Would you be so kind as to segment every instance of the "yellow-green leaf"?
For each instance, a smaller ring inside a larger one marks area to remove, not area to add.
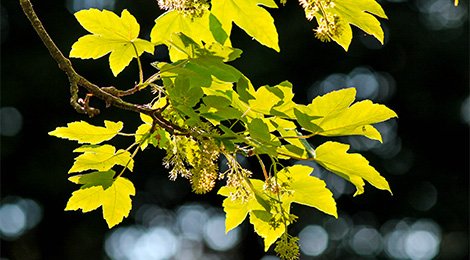
[[[279,222],[279,225],[274,228],[271,224],[271,220],[276,217],[277,214],[273,214],[273,213],[262,210],[254,210],[250,212],[250,221],[253,225],[256,233],[264,239],[265,251],[268,251],[270,246],[286,231],[285,225],[283,222]]]
[[[314,160],[330,171],[346,179],[356,186],[357,191],[354,196],[362,194],[364,191],[364,179],[372,185],[378,189],[387,190],[392,193],[388,183],[369,163],[362,155],[355,153],[347,153],[350,146],[348,145],[335,142],[326,142],[318,147],[315,151],[316,155]]]
[[[213,15],[215,15],[222,25],[222,27],[226,32],[230,32],[232,27],[232,21],[245,31],[248,34],[262,44],[279,52],[278,35],[276,28],[274,24],[274,20],[267,10],[266,10],[258,5],[263,5],[272,8],[278,8],[275,2],[271,0],[211,0],[212,7],[211,11]]]
[[[258,88],[255,94],[255,99],[248,100],[248,104],[251,110],[257,112],[270,115],[271,108],[281,102],[282,98],[282,92],[278,89],[274,87],[267,86],[263,86]]]
[[[207,43],[218,42],[224,44],[228,38],[228,36],[226,32],[222,30],[220,22],[208,10],[200,17],[194,17],[190,19],[176,10],[172,10],[163,14],[155,20],[155,24],[150,35],[152,43],[157,44],[166,44],[171,39],[171,35],[176,32],[182,32],[189,37],[200,44],[203,42]]]
[[[351,105],[355,99],[356,91],[354,88],[349,88],[331,92],[320,97],[315,98],[309,106],[298,105],[294,110],[298,118],[304,117],[309,119],[304,122],[299,119],[299,122],[303,128],[315,134],[328,136],[362,135],[372,139],[382,141],[380,133],[370,124],[378,123],[397,116],[395,112],[383,105],[373,103],[369,100],[365,100]]]
[[[387,18],[387,17],[382,8],[375,0],[333,0],[334,7],[327,9],[333,14],[338,16],[340,20],[340,35],[334,34],[332,38],[347,51],[352,39],[352,32],[350,24],[356,26],[368,34],[372,35],[383,44],[384,34],[379,22],[374,15],[383,18]],[[319,19],[321,16],[317,14],[316,18]]]
[[[101,11],[96,9],[91,9],[87,10],[82,10],[76,13],[75,16],[82,26],[91,33],[82,37],[72,45],[72,49],[70,53],[70,57],[86,59],[90,58],[97,59],[111,52],[109,59],[110,68],[116,77],[131,61],[135,57],[139,57],[144,51],[153,54],[154,50],[154,45],[148,41],[137,38],[139,34],[140,27],[135,18],[127,10],[123,10],[120,17],[110,11],[105,10]]]
[[[264,182],[260,180],[254,179],[250,179],[250,184],[252,194],[247,201],[241,201],[241,199],[232,200],[230,196],[232,192],[235,192],[236,188],[234,187],[222,187],[218,192],[219,195],[222,195],[227,197],[223,202],[224,211],[226,212],[226,219],[225,223],[227,232],[241,224],[244,220],[249,212],[253,210],[265,210],[270,207],[267,202],[269,198],[260,192],[264,189],[263,188]]]
[[[106,171],[112,168],[116,164],[127,167],[128,169],[132,171],[134,163],[130,153],[128,151],[120,150],[116,152],[115,147],[110,145],[94,146],[96,145],[86,145],[81,147],[74,150],[74,152],[82,152],[84,153],[75,158],[75,161],[72,167],[69,171],[69,173],[85,171],[86,170],[93,170]]]
[[[125,178],[121,177],[114,178],[115,172],[111,170],[112,171],[98,172],[94,172],[89,174],[74,176],[68,179],[71,181],[78,184],[82,184],[81,188],[73,193],[66,206],[65,210],[77,210],[81,209],[84,213],[94,210],[101,206],[103,211],[103,217],[106,221],[109,228],[111,228],[122,221],[124,217],[127,217],[132,207],[131,199],[130,196],[135,196],[135,189],[131,181]]]
[[[91,125],[84,121],[68,123],[66,127],[59,127],[52,131],[48,134],[54,136],[61,138],[78,141],[78,143],[82,143],[97,144],[111,139],[120,132],[119,131],[123,128],[123,123],[119,121],[120,122],[105,121],[105,127],[100,127]]]
[[[250,201],[250,213],[249,211],[250,219],[250,223],[252,223],[257,234],[263,238],[265,246],[265,251],[268,251],[269,247],[285,232],[285,224],[283,221],[279,221],[281,216],[282,215],[278,213],[280,209],[278,205],[270,205],[273,206],[270,211],[268,207],[268,209],[259,202],[262,201],[269,201],[269,197],[262,193],[264,189],[265,182],[255,179],[250,179],[253,189],[256,193],[258,197],[252,198]],[[290,204],[286,203],[283,203],[283,207],[284,213],[289,214],[290,210]],[[275,229],[272,225],[272,220],[276,220],[276,223],[279,224]],[[276,212],[275,206],[278,210]]]
[[[325,182],[315,177],[310,175],[313,171],[312,167],[301,165],[296,165],[291,167],[287,167],[277,173],[278,182],[286,184],[288,189],[293,191],[292,195],[283,199],[283,202],[293,202],[317,208],[319,210],[327,214],[337,217],[336,203],[330,190],[326,186]]]
[[[223,187],[219,190],[218,194],[223,195],[228,197],[224,200],[222,205],[226,213],[225,230],[226,233],[232,229],[236,227],[242,223],[248,214],[249,210],[248,202],[243,202],[239,199],[234,201],[229,197],[230,193],[235,191],[235,187]]]

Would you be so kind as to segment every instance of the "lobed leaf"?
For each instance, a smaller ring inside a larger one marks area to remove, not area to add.
[[[232,21],[245,31],[249,35],[262,44],[279,52],[280,50],[278,42],[278,35],[273,19],[267,10],[259,6],[259,4],[272,8],[278,8],[275,2],[271,0],[214,0],[210,2],[212,3],[211,13],[219,20],[225,32],[230,32],[232,27]]]
[[[223,30],[221,24],[214,15],[207,11],[200,17],[195,17],[189,19],[176,10],[172,10],[163,14],[155,20],[155,26],[153,27],[150,35],[152,44],[165,44],[170,47],[170,56],[172,61],[177,61],[180,57],[173,47],[168,43],[171,39],[173,33],[182,32],[200,44],[203,42],[208,43],[217,42],[223,45],[230,45],[228,34]]]
[[[362,155],[355,153],[351,154],[347,152],[350,146],[348,145],[329,141],[319,146],[315,151],[316,155],[314,160],[330,171],[346,179],[356,186],[357,191],[354,196],[362,194],[364,191],[364,183],[363,179],[367,181],[372,185],[378,189],[387,190],[392,193],[388,183],[369,163]]]
[[[99,172],[95,172],[87,174],[70,177],[69,180],[78,184],[82,184],[81,188],[73,193],[66,206],[65,210],[77,210],[81,209],[84,213],[94,210],[102,206],[103,216],[110,228],[122,222],[123,218],[128,216],[132,206],[131,200],[130,196],[135,196],[135,188],[131,181],[125,178],[121,177],[114,178],[115,172],[111,170],[109,171]]]
[[[261,153],[269,154],[273,156],[277,156],[276,148],[282,145],[275,135],[270,134],[269,128],[268,128],[267,124],[263,122],[263,120],[256,118],[251,121],[248,125],[248,129],[250,134],[251,145],[255,148],[258,153],[263,154]]]
[[[275,227],[272,226],[272,220],[277,215],[267,211],[261,210],[254,210],[250,212],[250,223],[253,224],[256,233],[264,239],[265,249],[266,253],[270,247],[281,235],[285,233],[286,228],[284,223],[279,223],[279,225]]]
[[[340,45],[347,51],[352,39],[352,30],[350,24],[355,25],[366,33],[372,35],[383,44],[384,38],[384,33],[380,25],[380,23],[374,15],[383,18],[387,18],[387,17],[382,8],[375,0],[334,0],[334,7],[329,9],[334,14],[338,15],[341,19],[342,33],[338,35],[335,35],[331,38]],[[316,19],[320,19],[318,15]]]
[[[218,194],[223,195],[228,197],[223,201],[222,205],[226,213],[225,228],[226,233],[236,227],[240,225],[245,219],[249,211],[249,202],[243,202],[239,199],[234,201],[229,197],[231,192],[235,192],[235,187],[223,187],[219,190]]]
[[[134,162],[131,155],[128,151],[120,150],[116,152],[115,146],[107,145],[98,146],[94,145],[85,145],[74,150],[74,152],[82,152],[84,153],[75,158],[75,161],[72,167],[69,171],[69,173],[77,172],[81,172],[87,170],[93,170],[106,171],[111,169],[115,164],[120,165],[126,167],[132,172]]]
[[[277,173],[278,182],[283,183],[287,186],[289,190],[293,191],[292,195],[283,199],[284,204],[293,202],[316,208],[325,213],[333,216],[338,217],[337,213],[336,204],[331,191],[326,186],[325,182],[315,177],[310,175],[313,171],[312,167],[301,165],[295,165],[291,167],[287,167]]]
[[[218,194],[222,195],[227,197],[223,202],[224,211],[226,212],[226,233],[232,229],[236,227],[242,223],[250,211],[255,210],[269,210],[269,206],[268,197],[262,193],[263,187],[264,182],[256,179],[249,179],[250,186],[252,190],[253,196],[250,196],[249,201],[241,201],[241,199],[233,200],[230,196],[232,192],[235,192],[236,187],[229,187],[225,186],[219,189]]]
[[[299,124],[305,129],[315,134],[327,136],[362,135],[382,142],[381,135],[371,124],[378,123],[397,116],[395,112],[383,105],[373,103],[369,100],[362,101],[351,105],[355,98],[356,90],[353,88],[349,88],[331,92],[316,98],[308,106],[298,105],[295,109],[295,113],[298,119]]]
[[[110,68],[116,77],[131,61],[135,57],[139,57],[144,51],[153,54],[154,50],[154,45],[148,41],[137,38],[140,31],[140,27],[135,18],[127,10],[123,10],[120,17],[110,11],[105,10],[101,11],[93,8],[88,10],[81,10],[74,15],[82,26],[91,33],[80,38],[73,45],[69,56],[72,57],[86,59],[90,58],[97,59],[111,52],[109,59]]]
[[[49,133],[49,135],[55,136],[61,138],[78,141],[78,143],[82,143],[97,144],[111,139],[118,134],[123,127],[123,123],[121,121],[115,122],[104,120],[105,127],[100,127],[91,125],[87,122],[83,121],[68,123],[66,127],[59,127]]]

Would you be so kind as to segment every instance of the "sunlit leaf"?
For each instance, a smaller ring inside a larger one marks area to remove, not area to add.
[[[330,171],[344,178],[354,184],[357,190],[354,195],[358,195],[364,193],[364,183],[363,179],[367,181],[372,185],[378,189],[387,190],[391,193],[391,190],[388,183],[369,163],[362,155],[355,153],[347,153],[350,146],[348,145],[335,142],[326,142],[315,149],[316,154],[315,161]]]
[[[110,169],[115,165],[125,166],[132,171],[134,163],[130,153],[128,151],[120,150],[116,152],[115,146],[107,145],[98,146],[94,145],[86,145],[81,147],[74,150],[74,152],[82,152],[84,153],[75,158],[75,161],[72,167],[69,171],[69,173],[77,172],[81,172],[86,170],[90,170],[106,171]]]
[[[252,144],[256,149],[260,153],[264,153],[276,156],[276,147],[279,147],[281,144],[279,140],[272,134],[269,131],[268,125],[261,120],[257,118],[252,120],[248,125],[248,129],[249,131]]]
[[[228,187],[226,186],[219,189],[218,194],[228,197],[223,202],[224,211],[226,212],[226,232],[227,232],[241,224],[244,220],[249,212],[253,210],[264,210],[269,209],[268,197],[262,194],[263,186],[264,182],[254,179],[250,179],[251,186],[252,190],[251,191],[253,195],[249,197],[248,201],[241,201],[241,199],[233,200],[230,196],[232,192],[235,192],[236,187]]]
[[[172,40],[168,43],[176,49],[182,54],[182,60],[170,64],[162,62],[153,64],[162,72],[160,74],[162,78],[167,78],[174,79],[183,76],[188,78],[190,83],[191,87],[211,87],[213,83],[218,85],[222,82],[229,83],[237,82],[244,75],[233,67],[224,62],[235,59],[241,54],[240,50],[215,43],[200,45],[182,33],[176,33],[172,35]]]
[[[225,228],[226,233],[239,225],[243,222],[247,215],[249,211],[249,207],[248,202],[243,202],[239,199],[233,202],[229,196],[231,192],[235,192],[235,187],[223,187],[219,190],[218,194],[223,195],[229,197],[225,199],[224,200],[222,205],[226,213]]]
[[[279,103],[280,103],[283,97],[283,93],[278,88],[267,86],[263,86],[258,88],[254,96],[255,99],[248,100],[248,104],[251,110],[261,113],[269,115],[272,108]]]
[[[75,16],[82,26],[91,33],[82,37],[72,45],[72,49],[70,53],[70,57],[86,59],[90,58],[97,59],[111,52],[109,59],[110,67],[115,77],[130,63],[132,59],[141,55],[144,51],[153,54],[154,50],[154,45],[148,41],[137,38],[140,31],[140,27],[135,18],[127,10],[123,10],[120,17],[110,11],[105,10],[101,11],[96,9],[91,9],[87,10],[82,10],[76,13]]]
[[[217,42],[224,45],[230,45],[228,34],[223,30],[221,24],[214,15],[207,11],[200,17],[194,17],[190,19],[176,10],[172,10],[163,14],[155,20],[155,25],[152,30],[150,35],[152,43],[159,44],[165,44],[170,46],[170,56],[173,61],[177,61],[181,57],[168,43],[171,39],[171,35],[176,32],[182,32],[200,44],[203,42],[208,43]]]
[[[369,99],[352,104],[355,98],[356,90],[353,88],[349,88],[331,92],[320,97],[315,98],[309,106],[298,105],[295,109],[296,115],[301,126],[314,134],[329,136],[362,135],[372,139],[382,141],[380,133],[370,124],[378,123],[397,116],[395,112],[383,105],[372,103]],[[300,114],[305,118],[301,120]]]
[[[79,143],[97,144],[111,139],[119,133],[123,126],[123,122],[114,122],[105,120],[105,127],[100,127],[91,125],[87,122],[83,121],[68,123],[66,127],[58,127],[53,131],[49,132],[49,135],[71,140],[75,140]]]
[[[383,44],[384,38],[384,34],[379,22],[374,15],[383,18],[387,18],[387,17],[382,8],[375,0],[334,0],[334,7],[328,9],[332,13],[337,15],[340,17],[342,33],[335,35],[331,38],[340,45],[347,51],[352,39],[352,32],[350,24],[358,27],[366,33],[373,36]]]
[[[325,182],[315,177],[310,175],[313,171],[312,167],[301,165],[296,165],[291,167],[287,167],[277,173],[278,182],[286,184],[289,190],[293,191],[291,196],[286,197],[286,202],[290,201],[316,208],[325,213],[337,217],[336,203],[330,190],[326,186]]]
[[[262,44],[279,52],[278,35],[276,28],[274,24],[274,20],[271,16],[268,11],[258,5],[263,5],[272,8],[278,8],[275,2],[271,0],[211,0],[212,7],[211,12],[221,22],[223,30],[230,33],[232,26],[232,21],[245,31],[249,35]]]
[[[265,251],[268,251],[270,246],[286,231],[285,226],[281,221],[278,226],[274,227],[272,225],[272,219],[276,217],[276,214],[262,210],[254,210],[250,212],[250,223],[253,224],[256,233],[264,239]]]
[[[121,177],[114,178],[115,172],[111,170],[112,171],[99,172],[95,172],[88,174],[70,177],[69,180],[75,183],[82,185],[80,189],[72,193],[72,196],[69,200],[65,209],[66,210],[77,210],[81,209],[84,213],[94,210],[101,206],[103,211],[103,217],[106,221],[109,228],[111,228],[122,221],[124,217],[127,217],[132,207],[130,195],[131,196],[135,195],[135,189],[132,183],[128,179]]]

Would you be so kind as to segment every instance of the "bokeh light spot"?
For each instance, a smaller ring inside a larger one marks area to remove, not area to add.
[[[376,256],[382,251],[383,247],[383,241],[382,237],[379,232],[375,229],[371,227],[363,226],[358,226],[352,233],[352,238],[350,241],[350,246],[357,254],[365,256]]]
[[[323,253],[326,249],[328,245],[328,238],[329,238],[328,234],[323,227],[316,225],[309,225],[302,230],[299,234],[300,244],[300,248],[303,253],[309,256],[317,256]]]
[[[19,131],[21,131],[23,124],[23,118],[21,114],[16,108],[12,107],[2,107],[4,108],[0,108],[0,134],[4,136],[13,136],[17,135]]]
[[[42,217],[42,210],[39,204],[34,201],[30,199],[27,199],[15,197],[7,197],[2,201],[2,205],[0,208],[0,233],[2,238],[8,240],[14,240],[18,238],[22,235],[27,231],[33,228],[41,221]]]
[[[152,259],[156,260],[171,259],[175,254],[178,248],[178,239],[169,229],[162,227],[156,227],[146,230],[137,226],[132,226],[130,227],[122,227],[115,229],[106,240],[105,245],[105,249],[108,256],[113,259],[124,260],[139,260]]]
[[[441,227],[433,221],[428,219],[421,219],[413,222],[409,219],[404,219],[399,221],[390,221],[383,225],[382,230],[386,233],[384,241],[386,254],[393,259],[405,259],[422,260],[433,259],[438,254],[441,241]]]
[[[462,26],[467,19],[467,7],[464,2],[460,1],[459,6],[454,6],[454,1],[444,0],[420,0],[416,2],[418,8],[421,13],[421,17],[422,23],[426,25],[430,30],[437,30],[452,29],[457,28]]]
[[[238,227],[229,231],[226,235],[225,232],[225,217],[216,215],[210,218],[206,224],[204,228],[204,238],[208,246],[213,249],[217,251],[226,251],[233,248],[239,243],[240,239],[240,230]]]
[[[5,236],[11,238],[15,238],[21,235],[26,227],[26,217],[25,213],[18,205],[14,204],[4,204],[0,209],[0,232]]]
[[[186,238],[193,240],[198,240],[198,241],[202,240],[204,233],[204,226],[208,220],[208,215],[205,209],[202,205],[195,204],[193,205],[184,205],[178,209],[177,214],[177,222],[181,232]]]
[[[340,216],[338,219],[330,218],[327,219],[324,225],[325,230],[327,231],[329,235],[329,239],[334,240],[340,240],[347,236],[351,228],[351,224],[352,224],[351,220],[347,217],[343,216],[346,214],[339,214]]]
[[[417,231],[413,231],[406,237],[405,244],[405,250],[408,256],[413,259],[420,260],[425,260],[434,258],[438,251],[439,242],[434,234],[428,231],[423,231],[419,230]]]
[[[178,240],[172,232],[166,228],[162,227],[154,227],[149,230],[144,234],[136,241],[132,251],[133,254],[131,259],[153,259],[157,260],[162,259],[169,259],[174,256],[177,250],[178,246]]]

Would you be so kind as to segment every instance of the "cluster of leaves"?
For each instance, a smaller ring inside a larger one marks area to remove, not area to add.
[[[106,121],[104,127],[94,126],[82,121],[70,123],[65,127],[57,127],[50,135],[77,141],[82,145],[73,151],[80,153],[69,172],[77,174],[68,179],[83,186],[72,195],[65,209],[87,212],[102,207],[103,217],[110,228],[121,222],[131,211],[131,196],[135,195],[135,189],[131,181],[122,176],[126,169],[132,171],[136,153],[151,146],[167,151],[162,163],[170,169],[170,179],[181,177],[189,179],[196,194],[210,192],[219,178],[227,183],[217,193],[225,197],[223,204],[226,215],[226,232],[241,224],[248,215],[256,233],[264,239],[266,251],[277,240],[276,252],[285,259],[295,259],[298,255],[298,239],[288,234],[287,229],[297,218],[290,210],[292,202],[313,207],[327,214],[337,217],[336,203],[325,182],[311,175],[314,169],[308,166],[284,166],[290,159],[313,161],[355,185],[357,195],[364,192],[365,180],[378,189],[391,191],[387,182],[361,154],[348,153],[349,145],[329,140],[315,148],[307,141],[317,135],[329,137],[352,135],[361,135],[381,142],[381,135],[373,125],[397,116],[394,112],[385,106],[367,100],[355,102],[356,89],[352,88],[335,91],[316,98],[309,105],[295,104],[291,82],[285,81],[275,86],[262,86],[256,89],[245,75],[227,63],[240,57],[242,51],[230,46],[230,34],[232,21],[262,44],[279,51],[277,32],[272,17],[260,4],[272,8],[278,8],[273,0],[212,0],[209,7],[205,1],[184,1],[160,0],[159,5],[170,10],[156,20],[149,41],[138,38],[140,27],[135,18],[125,9],[120,17],[109,11],[92,9],[79,11],[75,15],[80,24],[91,33],[80,38],[72,47],[70,56],[85,59],[102,57],[110,52],[109,63],[114,76],[118,75],[135,57],[138,61],[140,81],[133,89],[153,88],[153,101],[145,106],[155,113],[141,113],[142,125],[133,133],[122,133],[123,123]],[[349,24],[354,24],[383,41],[383,33],[378,22],[370,13],[386,17],[379,5],[373,0],[348,1],[338,0],[301,0],[307,16],[320,22],[317,34],[326,29],[326,35],[347,50],[352,37]],[[152,53],[157,44],[168,45],[171,62],[156,62],[152,64],[157,70],[155,74],[144,80],[139,56],[144,52]],[[236,154],[258,157],[263,174],[263,178],[240,166],[236,159]],[[135,140],[126,150],[118,150],[110,144],[101,144],[118,135],[128,136]],[[228,171],[219,172],[218,162],[219,155],[227,159]],[[343,29],[330,32],[332,22]],[[123,167],[119,174],[115,171],[115,167]],[[267,168],[263,161],[271,161]]]

